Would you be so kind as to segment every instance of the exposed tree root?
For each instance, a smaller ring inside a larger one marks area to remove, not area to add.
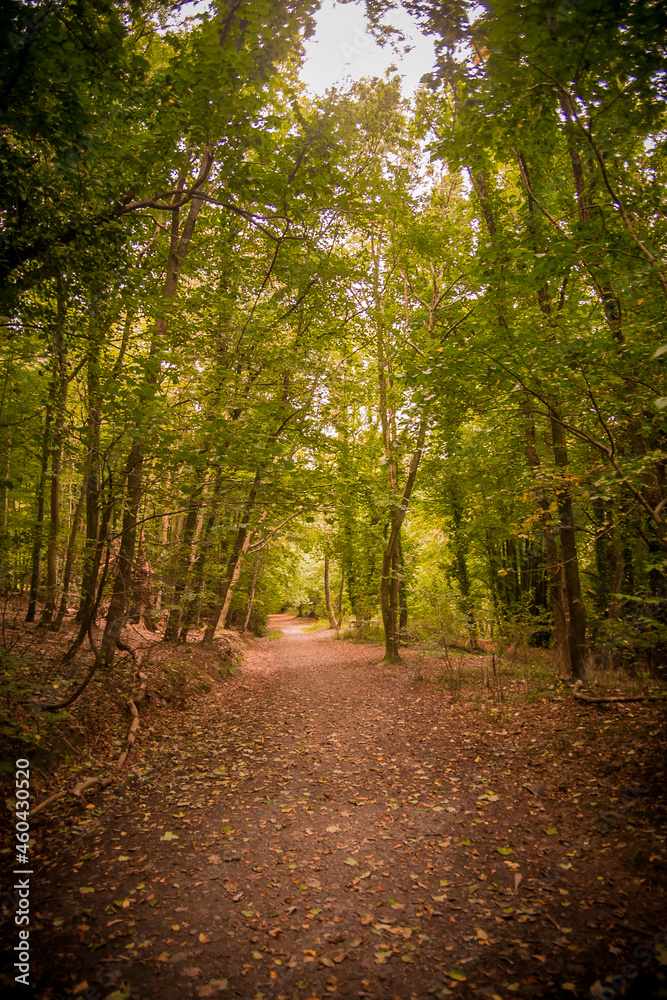
[[[135,696],[128,699],[127,704],[131,714],[132,720],[125,745],[115,765],[114,769],[118,771],[124,764],[128,754],[131,748],[134,743],[139,726],[139,716],[137,705],[147,697],[147,683],[146,676],[139,670],[139,676],[141,683],[139,690]]]
[[[126,704],[130,711],[132,719],[124,747],[113,768],[116,773],[122,768],[135,741],[140,722],[139,713],[137,707],[147,696],[147,679],[144,673],[138,669],[138,676],[141,682],[138,692],[127,700]],[[101,775],[80,781],[71,791],[63,790],[56,792],[31,810],[32,819],[56,801],[68,795],[74,795],[85,808],[86,802],[82,793],[96,786],[104,788],[112,782],[114,776]],[[129,647],[118,643],[119,647],[130,653],[139,669],[141,665],[141,660],[137,653]]]
[[[54,802],[70,794],[79,799],[82,805],[87,805],[82,793],[97,785],[104,787],[111,783],[113,778],[101,775],[96,777],[87,779],[78,783],[71,791],[62,790],[52,795],[31,810],[31,818],[34,818],[38,814],[44,810]]]
[[[666,694],[648,695],[622,696],[609,696],[597,697],[580,693],[583,686],[583,681],[579,680],[575,685],[572,692],[575,699],[589,703],[638,702],[648,702],[661,701],[667,698]]]

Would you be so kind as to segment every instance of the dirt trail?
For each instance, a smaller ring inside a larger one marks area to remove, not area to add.
[[[42,844],[33,982],[38,1000],[161,997],[166,1000],[208,996],[254,998],[367,997],[382,1000],[436,997],[573,997],[631,961],[634,945],[660,928],[665,896],[654,868],[640,873],[622,862],[646,836],[651,819],[639,814],[649,791],[624,762],[612,768],[616,818],[608,816],[612,797],[589,754],[585,773],[573,737],[595,746],[597,710],[553,704],[524,707],[523,715],[466,710],[450,703],[438,687],[414,680],[415,666],[382,667],[379,647],[344,643],[327,631],[303,632],[304,621],[275,615],[269,625],[283,630],[283,637],[252,642],[238,678],[201,701],[161,749],[144,746],[125,785],[98,798],[88,821],[75,823],[67,841]],[[637,747],[628,712],[611,710]],[[595,807],[584,806],[577,788],[587,789],[596,786]],[[627,909],[639,892],[642,904]]]

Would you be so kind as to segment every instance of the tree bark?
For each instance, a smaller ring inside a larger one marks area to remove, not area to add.
[[[248,602],[245,616],[241,631],[242,636],[245,633],[248,627],[253,607],[257,584],[260,576],[261,556],[261,552],[258,550],[254,564],[251,585],[248,597]]]
[[[341,563],[340,574],[341,572],[336,609],[336,621],[337,627],[340,627],[342,620],[342,605],[344,589],[344,570],[342,562]]]
[[[324,583],[325,603],[327,614],[329,621],[329,628],[333,630],[337,625],[331,598],[330,579],[330,557],[325,554],[324,565]]]
[[[557,490],[557,502],[559,514],[559,531],[569,618],[568,641],[572,677],[576,680],[584,678],[588,656],[588,650],[586,636],[586,612],[581,588],[575,531],[575,523],[572,500],[570,490],[565,481],[568,467],[568,457],[564,430],[556,414],[552,414],[551,421],[555,466],[562,471],[562,481]]]
[[[566,608],[567,604],[563,583],[563,569],[559,556],[555,532],[551,519],[549,500],[544,491],[536,482],[536,495],[544,537],[548,576],[550,605],[554,621],[554,641],[556,660],[556,669],[559,679],[570,680],[572,675]],[[540,466],[540,461],[536,441],[535,426],[527,406],[524,411],[525,423],[527,463],[532,470],[536,479]]]
[[[183,612],[181,630],[179,636],[179,642],[185,642],[189,631],[193,623],[199,606],[201,591],[203,586],[205,566],[210,547],[210,537],[217,520],[218,510],[213,505],[203,527],[203,534],[197,555],[192,569],[193,587],[194,595]],[[212,497],[212,501],[218,500],[222,479],[218,475]]]
[[[36,495],[37,509],[33,538],[31,575],[28,607],[25,622],[34,622],[40,582],[41,560],[41,553],[43,542],[43,530],[45,499],[45,489],[48,466],[52,416],[52,405],[50,400],[46,408],[42,446],[42,454],[40,474]]]
[[[397,562],[398,570],[398,605],[399,609],[398,636],[400,641],[407,641],[408,614],[407,591],[405,580],[405,568],[401,538],[399,535],[398,550],[398,558]]]
[[[58,538],[60,523],[60,504],[61,474],[65,413],[68,385],[66,367],[66,352],[64,340],[64,294],[61,281],[59,278],[57,298],[58,302],[56,325],[54,335],[54,371],[53,375],[55,420],[51,448],[50,516],[47,549],[47,577],[44,606],[39,625],[46,625],[52,621],[55,610],[58,583],[57,576]]]
[[[96,586],[101,556],[100,541],[100,442],[102,417],[99,367],[100,363],[100,332],[96,325],[97,309],[94,300],[91,307],[90,341],[87,371],[87,385],[88,409],[86,437],[87,441],[87,450],[84,477],[86,488],[85,502],[86,508],[86,536],[84,546],[81,596],[77,616],[78,620],[86,620],[95,601]]]
[[[120,546],[113,592],[107,618],[100,652],[103,661],[108,668],[112,665],[116,647],[124,622],[124,614],[132,593],[132,577],[138,515],[142,497],[142,469],[144,460],[141,443],[136,440],[130,450],[126,465],[125,475],[127,483]]]
[[[176,578],[168,619],[162,642],[176,642],[179,637],[179,629],[183,612],[180,606],[182,596],[186,589],[192,555],[192,545],[199,513],[199,506],[191,499],[191,505],[186,518],[180,545],[180,555],[177,580]]]
[[[400,531],[406,515],[421,458],[426,433],[427,415],[423,414],[419,427],[415,451],[412,456],[404,489],[399,503],[394,505],[392,515],[388,539],[383,555],[380,594],[382,616],[385,635],[385,654],[383,662],[390,663],[402,663],[398,649],[398,638],[396,626],[398,579],[394,574]]]
[[[9,575],[7,569],[7,555],[10,550],[7,531],[9,502],[10,471],[12,447],[12,438],[8,435],[5,450],[5,461],[3,491],[2,516],[2,534],[0,540],[0,586],[4,585],[5,578],[11,579],[11,568]]]
[[[51,627],[52,631],[59,631],[66,611],[70,584],[76,549],[76,538],[78,533],[87,487],[87,476],[84,472],[84,477],[72,520],[63,575],[62,591],[59,608]]]
[[[229,607],[234,586],[239,576],[244,556],[250,543],[249,528],[249,522],[259,489],[263,470],[257,469],[254,480],[243,508],[239,524],[233,544],[221,590],[219,601],[212,608],[202,641],[203,645],[211,645],[217,628],[224,628],[226,623],[226,615]]]

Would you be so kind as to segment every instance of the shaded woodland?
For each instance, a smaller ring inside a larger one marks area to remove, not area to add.
[[[661,5],[640,0],[565,3],[403,4],[436,43],[437,62],[413,97],[402,96],[398,76],[369,79],[314,96],[299,82],[298,69],[318,4],[222,2],[193,17],[170,3],[86,3],[8,4],[2,60],[2,389],[0,397],[0,580],[12,636],[4,661],[4,726],[18,737],[15,713],[27,697],[54,711],[100,671],[110,677],[123,635],[137,623],[165,644],[213,643],[226,627],[262,635],[268,614],[287,609],[324,616],[358,638],[384,638],[386,663],[400,662],[401,648],[426,639],[479,651],[486,642],[550,650],[554,680],[574,683],[596,667],[628,669],[659,682],[665,647],[665,295],[665,12]],[[55,678],[35,678],[28,645],[15,634],[21,620],[30,630],[68,635]],[[386,5],[368,2],[369,31],[386,38]]]
[[[666,325],[667,8],[655,0],[365,0],[366,30],[385,45],[405,45],[391,19],[408,13],[436,50],[416,92],[406,94],[397,71],[312,93],[299,74],[321,10],[318,0],[217,0],[196,6],[165,0],[5,0],[0,12],[0,775],[9,782],[1,824],[12,832],[3,857],[30,875],[30,993],[38,1000],[193,1000],[226,995],[248,1000],[357,1000],[665,997],[665,671],[667,642]],[[22,901],[9,887],[0,906],[11,969]],[[2,987],[17,988],[17,975],[0,973]]]

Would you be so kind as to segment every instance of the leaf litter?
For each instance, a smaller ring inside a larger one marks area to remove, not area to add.
[[[487,710],[449,701],[435,685],[416,684],[409,669],[380,665],[380,647],[342,644],[328,632],[302,633],[302,622],[280,616],[281,640],[253,642],[237,680],[217,687],[181,720],[177,738],[166,726],[140,745],[126,789],[108,788],[92,809],[98,822],[83,844],[56,815],[42,825],[37,848],[44,868],[34,905],[41,943],[34,970],[36,1000],[50,1000],[77,981],[99,990],[99,997],[175,1000],[188,996],[294,997],[361,996],[370,998],[535,996],[573,996],[621,969],[623,957],[610,964],[609,945],[625,958],[665,911],[664,808],[658,795],[636,795],[624,789],[641,788],[660,787],[658,745],[665,737],[658,710],[651,707],[653,735],[650,745],[635,715],[618,706],[605,710],[558,701]]]

